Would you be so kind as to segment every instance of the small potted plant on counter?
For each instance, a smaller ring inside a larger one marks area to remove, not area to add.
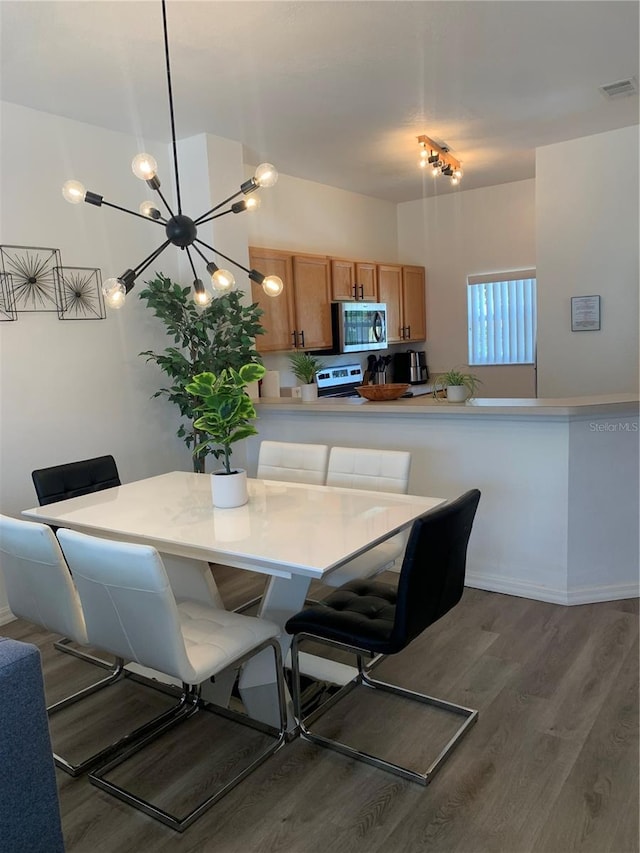
[[[301,385],[301,397],[303,402],[310,402],[317,399],[317,386],[315,382],[315,376],[316,372],[324,368],[324,364],[316,357],[308,353],[302,352],[294,352],[289,355],[292,372]]]
[[[438,391],[442,389],[446,389],[446,399],[450,402],[464,402],[468,399],[474,396],[477,387],[480,381],[475,375],[462,372],[457,369],[453,369],[439,375],[434,386],[434,396],[438,397]]]
[[[262,365],[255,363],[243,364],[239,369],[225,368],[218,375],[208,372],[197,374],[186,387],[186,391],[195,398],[193,408],[199,415],[193,426],[208,437],[193,450],[195,455],[205,446],[211,447],[214,458],[223,460],[223,468],[213,473],[211,478],[213,501],[214,506],[224,508],[243,506],[248,499],[245,469],[231,469],[231,444],[257,434],[257,430],[250,422],[257,417],[253,403],[245,391],[247,385],[262,378],[266,370]]]

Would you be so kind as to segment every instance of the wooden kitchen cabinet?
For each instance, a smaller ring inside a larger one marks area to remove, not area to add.
[[[337,301],[350,301],[359,300],[371,302],[377,302],[377,268],[375,263],[353,261],[341,259],[331,259],[331,284],[332,300]]]
[[[378,300],[387,304],[387,333],[389,343],[421,341],[426,340],[426,317],[425,272],[423,267],[379,264],[378,269]]]
[[[326,256],[296,255],[278,250],[250,247],[249,254],[251,267],[266,275],[279,275],[284,284],[283,292],[277,297],[267,297],[261,286],[252,281],[252,298],[265,313],[261,319],[266,334],[256,337],[256,350],[261,353],[284,351],[295,349],[319,349],[332,347],[330,268],[329,260]]]

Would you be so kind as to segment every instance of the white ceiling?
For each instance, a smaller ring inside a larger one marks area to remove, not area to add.
[[[535,147],[638,123],[638,95],[609,101],[597,87],[638,74],[639,3],[526,0],[446,2],[391,0],[306,0],[302,2],[169,0],[167,11],[177,133],[178,138],[207,132],[243,142],[247,163],[273,162],[281,172],[396,202],[451,191],[446,177],[432,178],[418,169],[417,135],[424,133],[449,146],[466,171],[461,188],[468,189],[534,177]],[[160,0],[85,0],[81,2],[1,0],[1,95],[4,100],[138,136],[141,142],[170,139]]]

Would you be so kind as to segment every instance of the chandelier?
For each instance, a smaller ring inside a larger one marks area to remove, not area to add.
[[[449,153],[449,149],[444,145],[439,145],[425,135],[421,135],[417,137],[420,148],[420,157],[419,164],[421,168],[429,168],[432,175],[435,177],[441,174],[450,177],[451,185],[458,185],[463,174],[460,162]]]
[[[153,201],[143,201],[137,212],[106,201],[103,196],[87,190],[79,181],[69,180],[63,185],[62,192],[64,199],[73,204],[84,202],[99,207],[106,206],[137,217],[143,218],[164,228],[165,240],[135,267],[127,269],[117,278],[108,278],[102,286],[107,306],[116,309],[122,307],[127,293],[133,288],[135,280],[160,256],[168,246],[173,245],[185,251],[194,276],[193,297],[197,305],[206,306],[211,302],[212,295],[198,276],[194,262],[194,255],[199,256],[210,276],[213,289],[221,294],[233,290],[235,279],[231,272],[218,267],[214,261],[207,258],[204,249],[222,258],[247,273],[249,279],[261,285],[266,295],[276,297],[282,292],[284,282],[276,275],[265,276],[255,269],[249,269],[200,239],[197,234],[199,226],[230,213],[236,214],[259,207],[259,199],[254,196],[233,202],[241,195],[249,196],[260,188],[268,188],[276,183],[278,176],[276,169],[269,162],[258,166],[253,177],[241,184],[240,189],[195,219],[183,214],[179,176],[166,12],[166,0],[162,0],[162,12],[169,110],[170,117],[177,206],[174,211],[160,189],[161,184],[157,174],[157,161],[147,153],[136,154],[132,162],[132,172],[159,196],[161,206]],[[163,204],[166,214],[160,211]]]

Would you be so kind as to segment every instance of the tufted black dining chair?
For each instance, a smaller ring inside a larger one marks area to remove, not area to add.
[[[32,478],[40,506],[121,485],[116,463],[112,454],[98,457],[39,469],[32,471]]]
[[[412,526],[397,587],[366,579],[348,582],[323,601],[296,614],[285,623],[287,632],[294,635],[292,648],[293,690],[294,710],[301,737],[426,786],[477,718],[477,711],[374,679],[370,674],[372,666],[364,664],[365,657],[398,654],[426,629],[442,617],[460,601],[464,587],[467,547],[481,493],[475,489],[419,517]],[[308,728],[322,713],[356,687],[361,684],[453,712],[464,717],[464,722],[424,773],[395,764],[331,738],[314,733]],[[325,704],[306,717],[302,718],[299,661],[299,646],[306,640],[323,643],[357,655],[358,675]]]

